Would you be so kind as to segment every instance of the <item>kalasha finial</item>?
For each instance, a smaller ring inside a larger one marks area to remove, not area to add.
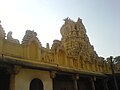
[[[71,18],[68,17],[62,20],[67,21]]]
[[[81,20],[79,16],[77,22],[82,22],[82,18]]]

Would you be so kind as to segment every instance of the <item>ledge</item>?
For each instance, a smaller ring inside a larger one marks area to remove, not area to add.
[[[24,59],[11,57],[9,56],[1,55],[0,58],[0,64],[2,62],[14,65],[18,65],[23,67],[26,68],[34,69],[41,70],[54,71],[61,72],[70,73],[77,74],[75,73],[80,74],[88,75],[103,76],[107,76],[103,73],[94,72],[88,71],[83,71],[76,69],[65,67],[59,66],[55,64],[50,65],[52,64],[50,64],[41,62],[28,60]]]

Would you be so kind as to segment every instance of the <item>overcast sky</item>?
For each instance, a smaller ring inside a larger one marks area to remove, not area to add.
[[[82,19],[87,31],[87,34],[89,38],[91,43],[94,47],[99,56],[107,57],[111,55],[116,56],[120,55],[120,0],[0,0],[0,17],[1,23],[6,33],[9,31],[13,31],[13,37],[22,41],[23,36],[25,35],[25,31],[28,30],[33,30],[37,32],[38,33],[38,37],[43,46],[46,46],[46,43],[50,43],[50,45],[51,45],[54,39],[61,39],[60,31],[60,27],[62,26],[64,22],[63,19],[67,17],[71,18],[72,20],[76,21],[79,16]]]

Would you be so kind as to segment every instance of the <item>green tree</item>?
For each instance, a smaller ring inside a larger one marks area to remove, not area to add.
[[[120,56],[116,56],[114,59],[115,64],[116,63],[120,63]]]

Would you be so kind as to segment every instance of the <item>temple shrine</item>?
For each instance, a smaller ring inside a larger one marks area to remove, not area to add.
[[[88,36],[87,36],[85,27],[82,21],[82,19],[78,18],[76,22],[70,19],[71,18],[66,18],[64,23],[60,28],[60,32],[62,36],[61,40],[54,40],[52,45],[51,48],[47,42],[46,47],[42,46],[40,41],[37,36],[37,32],[29,30],[26,31],[21,43],[16,38],[15,40],[12,36],[12,32],[11,31],[6,35],[4,30],[1,24],[0,25],[0,90],[115,90],[114,83],[112,79],[112,73],[110,68],[110,64],[103,57],[99,57],[95,50],[94,51],[94,47],[90,42]],[[119,64],[115,66],[115,73],[117,76],[117,81],[119,90],[120,90],[120,66]]]

